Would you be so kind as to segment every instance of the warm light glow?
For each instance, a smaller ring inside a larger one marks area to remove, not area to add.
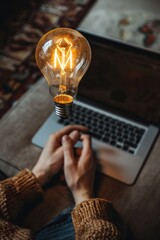
[[[73,97],[69,95],[63,94],[62,94],[55,96],[54,99],[55,102],[61,104],[68,104],[73,102]]]
[[[56,47],[54,51],[54,69],[61,68],[59,69],[63,70],[63,71],[67,69],[72,70],[73,66],[72,49],[72,43],[68,40],[65,38],[61,38],[56,41]]]

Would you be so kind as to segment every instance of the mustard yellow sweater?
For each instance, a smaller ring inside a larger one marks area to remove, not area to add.
[[[33,234],[31,230],[22,228],[16,224],[16,219],[19,213],[25,204],[42,195],[43,192],[39,184],[34,176],[31,171],[25,169],[17,174],[16,176],[0,182],[0,240],[26,240],[33,239]],[[111,204],[107,201],[102,199],[90,199],[79,204],[72,212],[72,217],[73,223],[75,230],[75,239],[92,239],[101,240],[106,239],[114,240],[119,239],[119,232],[116,226],[112,222],[112,208]]]

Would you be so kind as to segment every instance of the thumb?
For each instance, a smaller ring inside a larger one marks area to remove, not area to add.
[[[73,145],[73,141],[72,140],[68,135],[64,135],[62,139],[62,143],[64,156],[64,162],[65,166],[67,162],[69,164],[72,163],[73,163],[74,159]]]

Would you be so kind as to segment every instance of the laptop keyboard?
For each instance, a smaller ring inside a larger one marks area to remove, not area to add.
[[[89,109],[75,104],[74,107],[73,115],[66,119],[59,119],[59,123],[64,124],[62,125],[77,124],[84,125],[88,127],[89,128],[89,132],[94,138],[103,142],[121,149],[128,152],[132,154],[134,154],[144,134],[145,130],[146,129],[142,128],[129,124],[124,121],[119,120],[94,111]]]

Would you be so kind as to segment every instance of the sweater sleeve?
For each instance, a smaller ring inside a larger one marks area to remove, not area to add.
[[[15,225],[14,224],[1,219],[0,220],[0,239],[3,240],[32,240],[34,239],[33,234],[29,229],[21,228],[19,226]]]
[[[80,203],[72,212],[72,219],[75,230],[76,238],[76,240],[84,239],[109,240],[116,240],[120,238],[119,231],[113,222],[112,211],[112,204],[109,202],[103,199],[90,199],[90,200]]]
[[[15,220],[19,213],[26,203],[27,203],[42,195],[43,192],[40,186],[35,177],[31,171],[27,169],[20,171],[16,176],[0,182],[0,218],[6,221],[10,221],[11,222]]]

